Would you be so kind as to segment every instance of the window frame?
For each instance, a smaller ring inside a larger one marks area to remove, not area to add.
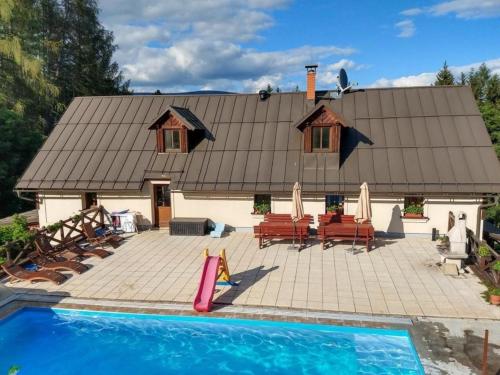
[[[340,194],[325,194],[325,213],[326,213],[330,212],[327,209],[330,203],[331,204],[336,204],[338,205],[337,212],[339,212],[343,215],[343,207],[345,200],[345,196]],[[329,201],[329,197],[333,197],[330,202]]]
[[[181,129],[171,128],[163,128],[162,130],[163,144],[163,152],[177,152],[181,151],[182,147],[181,136]],[[171,139],[172,141],[172,146],[174,145],[174,138],[173,133],[176,132],[177,134],[178,147],[172,147],[168,147],[167,142],[167,133],[172,133]]]
[[[270,194],[254,194],[253,206],[253,210],[252,214],[260,215],[264,215],[272,212],[272,195]],[[257,212],[256,207],[256,205],[261,204],[266,202],[269,206],[269,211],[265,212]]]
[[[403,215],[401,216],[408,218],[424,218],[425,202],[425,198],[422,196],[405,196],[404,198],[403,211]],[[406,213],[407,208],[410,206],[415,206],[413,205],[418,205],[422,207],[422,212],[421,214],[415,213]]]
[[[327,152],[331,152],[331,128],[333,128],[329,125],[314,125],[312,126],[311,127],[311,151],[314,152],[320,152],[322,153]],[[320,140],[319,138],[320,147],[318,148],[314,147],[314,134],[316,129],[320,129]],[[328,129],[326,138],[328,143],[327,147],[323,147],[324,133],[324,129]]]

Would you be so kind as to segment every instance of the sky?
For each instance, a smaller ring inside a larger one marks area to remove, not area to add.
[[[363,87],[415,86],[428,85],[434,81],[436,73],[446,60],[455,75],[485,63],[496,73],[500,73],[500,0],[435,0],[431,1],[387,0],[118,0],[99,0],[101,22],[113,32],[118,49],[115,53],[115,58],[135,92],[152,92],[159,88],[162,92],[177,92],[197,90],[219,90],[237,92],[256,92],[269,84],[284,91],[305,90],[305,64],[318,64],[317,89],[336,89],[338,70],[343,67],[347,70],[351,83]]]

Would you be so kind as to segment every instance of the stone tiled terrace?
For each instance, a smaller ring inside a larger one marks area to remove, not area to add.
[[[232,233],[222,238],[169,236],[167,231],[149,231],[130,237],[106,259],[86,259],[92,268],[84,274],[73,276],[59,287],[49,283],[6,283],[13,291],[25,293],[47,293],[80,298],[139,301],[192,303],[197,290],[203,261],[202,252],[207,247],[213,255],[225,247],[231,273],[238,286],[217,286],[214,301],[218,303],[364,313],[421,316],[439,316],[500,319],[500,309],[486,303],[480,295],[485,288],[472,273],[453,277],[444,275],[438,267],[439,256],[432,242],[423,238],[389,239],[378,239],[375,248],[368,254],[360,244],[354,254],[348,251],[350,245],[344,241],[322,251],[318,242],[311,241],[308,247],[299,252],[287,250],[289,243],[278,242],[259,250],[257,242],[250,233]]]

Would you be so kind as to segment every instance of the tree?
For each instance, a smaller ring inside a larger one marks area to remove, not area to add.
[[[267,86],[265,90],[270,94],[271,93],[274,91],[273,87],[269,84],[267,84]]]
[[[445,61],[441,70],[437,73],[435,83],[433,83],[437,86],[448,85],[454,85],[455,83],[454,77],[450,70],[449,69],[446,61]]]
[[[0,217],[29,208],[29,203],[20,200],[12,193],[16,180],[24,170],[42,142],[73,97],[81,95],[108,95],[129,93],[128,86],[129,82],[125,81],[117,63],[113,61],[113,54],[117,47],[113,43],[113,34],[101,25],[98,18],[99,13],[96,0],[0,0],[0,207]]]

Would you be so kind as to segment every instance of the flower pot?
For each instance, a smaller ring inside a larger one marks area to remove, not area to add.
[[[414,219],[423,218],[423,215],[422,214],[406,213],[404,214],[404,218],[412,218]]]
[[[500,295],[490,295],[490,303],[494,305],[500,305]]]

